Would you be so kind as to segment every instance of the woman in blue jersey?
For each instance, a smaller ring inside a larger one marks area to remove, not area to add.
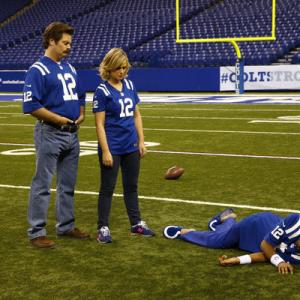
[[[208,224],[209,231],[197,231],[194,229],[188,229],[178,226],[169,226],[165,227],[163,233],[166,238],[173,239],[180,239],[203,247],[223,249],[224,248],[237,248],[251,253],[242,256],[229,258],[224,255],[219,258],[220,264],[224,266],[270,261],[273,265],[277,267],[279,273],[285,274],[290,272],[293,273],[293,265],[300,265],[300,214],[291,214],[284,219],[279,216],[268,212],[259,213],[251,215],[243,219],[238,222],[235,220],[236,216],[232,209],[226,209],[211,219]]]
[[[93,111],[95,115],[96,128],[99,146],[98,147],[99,160],[101,171],[101,184],[98,201],[98,242],[103,243],[110,243],[112,240],[109,228],[109,217],[111,206],[112,197],[116,182],[119,169],[121,166],[123,187],[124,199],[131,227],[131,233],[135,235],[154,236],[154,232],[148,228],[147,224],[141,220],[140,212],[138,204],[138,195],[137,190],[140,165],[140,160],[146,153],[141,115],[138,106],[139,98],[133,84],[130,80],[126,79],[130,66],[126,53],[121,48],[112,48],[105,56],[99,67],[100,76],[104,80],[96,89],[93,100]]]

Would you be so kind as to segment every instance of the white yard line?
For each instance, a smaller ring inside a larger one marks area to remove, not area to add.
[[[160,116],[146,115],[142,115],[143,119],[147,118],[152,119],[194,119],[213,120],[247,120],[245,121],[254,120],[263,120],[261,121],[268,120],[274,120],[274,118],[268,118],[242,117],[216,117],[196,116]],[[85,113],[85,118],[94,118],[94,114]],[[298,118],[300,117],[296,116],[294,117],[298,117]],[[0,114],[1,116],[1,112]]]
[[[261,158],[272,159],[291,160],[300,160],[300,157],[277,156],[261,155],[257,155],[239,154],[221,153],[217,153],[197,152],[184,152],[176,151],[152,150],[148,150],[149,153],[154,153],[169,154],[186,155],[205,156],[211,156],[230,157],[250,158]]]
[[[283,208],[267,207],[262,206],[242,205],[230,203],[226,203],[207,201],[189,200],[172,198],[145,196],[140,195],[139,198],[141,199],[157,201],[165,202],[178,203],[190,204],[201,205],[214,206],[229,207],[246,209],[264,211],[289,212],[287,213],[300,213],[300,210],[295,210]],[[30,190],[30,186],[18,186],[12,185],[0,184],[0,188],[19,189]],[[99,192],[87,191],[80,191],[75,191],[76,194],[97,196]],[[114,197],[123,197],[123,194],[113,194]],[[56,189],[51,189],[52,192],[56,192]]]
[[[230,117],[202,117],[184,116],[151,116],[143,115],[143,120],[144,118],[161,119],[194,119],[213,120],[255,120],[263,120],[261,121],[268,120],[275,120],[272,118],[254,118]]]
[[[25,146],[32,147],[36,145],[32,144],[28,144],[14,143],[0,143],[0,146],[23,146],[27,147]]]
[[[292,123],[296,124],[300,124],[300,120],[296,121],[297,120],[273,120],[275,119],[271,120],[260,120],[256,119],[249,122],[250,123],[287,123],[291,124]]]
[[[181,151],[159,150],[152,150],[148,149],[148,153],[172,154],[181,155],[187,155],[202,156],[223,157],[231,157],[246,158],[267,159],[291,160],[300,160],[300,157],[279,156],[261,155],[240,154],[228,153],[220,153],[198,152],[187,152]],[[0,146],[17,146],[30,147],[34,147],[34,144],[30,144],[8,143],[0,143]],[[81,145],[81,149],[96,150],[98,146],[92,146],[88,147],[84,145],[84,141],[82,141],[83,145]]]
[[[300,135],[300,133],[296,132],[269,132],[249,131],[243,131],[223,130],[215,130],[187,129],[178,129],[158,128],[144,128],[144,130],[151,131],[160,131],[179,132],[200,132],[219,133],[228,133],[247,134],[252,134],[279,135]]]
[[[144,128],[145,131],[157,131],[178,132],[189,132],[210,133],[224,133],[245,134],[253,134],[274,135],[300,135],[300,132],[270,132],[250,131],[244,131],[224,130],[212,130],[192,129],[181,129],[161,128]],[[0,122],[0,127],[3,126],[14,126],[29,127],[33,127],[36,125],[34,124],[7,124],[3,123],[2,125]],[[83,129],[95,129],[95,126],[84,126],[84,125],[79,128]]]
[[[239,111],[244,111],[249,112],[247,111],[254,112],[296,112],[300,111],[299,109],[257,109],[237,109],[231,106],[231,108],[192,108],[194,104],[188,104],[192,107],[190,108],[173,108],[169,105],[171,104],[164,105],[160,105],[148,107],[148,104],[146,104],[140,108],[142,109],[140,110],[157,110],[162,111],[160,110],[175,111],[228,111],[232,112]]]
[[[0,126],[14,126],[29,127],[33,127],[36,125],[34,124],[12,124],[2,123],[4,124],[0,124]]]

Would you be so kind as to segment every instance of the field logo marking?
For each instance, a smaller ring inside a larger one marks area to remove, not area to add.
[[[270,119],[266,120],[260,119],[255,119],[249,122],[250,123],[291,123],[300,124],[300,116],[281,116],[274,119]]]

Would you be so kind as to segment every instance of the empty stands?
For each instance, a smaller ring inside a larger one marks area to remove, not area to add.
[[[149,1],[133,0],[87,0],[83,1],[75,0],[40,0],[22,15],[0,29],[0,68],[26,68],[43,54],[42,43],[42,33],[46,25],[53,21],[64,21],[74,26],[75,32],[70,60],[74,65],[80,68],[93,68],[97,66],[106,52],[113,47],[122,47],[127,51],[131,61],[135,66],[176,67],[200,67],[234,65],[236,57],[233,47],[228,43],[192,43],[176,44],[175,39],[175,0],[153,0]],[[200,38],[252,36],[271,36],[271,0],[241,0],[237,1],[227,0],[180,0],[180,11],[181,23],[180,30],[182,38]],[[300,25],[300,5],[298,0],[277,0],[277,40],[273,42],[243,42],[239,44],[247,65],[272,64],[295,48],[300,46],[300,40],[298,32]],[[292,63],[299,63],[300,59],[297,54],[292,57]],[[8,1],[12,4],[20,1]]]

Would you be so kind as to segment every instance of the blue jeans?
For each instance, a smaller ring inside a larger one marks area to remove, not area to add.
[[[53,175],[57,173],[56,211],[57,224],[56,229],[58,234],[72,230],[74,227],[74,191],[76,182],[79,156],[79,143],[77,133],[63,132],[51,126],[37,122],[34,132],[34,137],[36,152],[36,172],[32,181],[29,201],[28,216],[28,221],[31,226],[28,230],[28,235],[30,239],[46,235],[47,212],[50,200],[50,191]]]

